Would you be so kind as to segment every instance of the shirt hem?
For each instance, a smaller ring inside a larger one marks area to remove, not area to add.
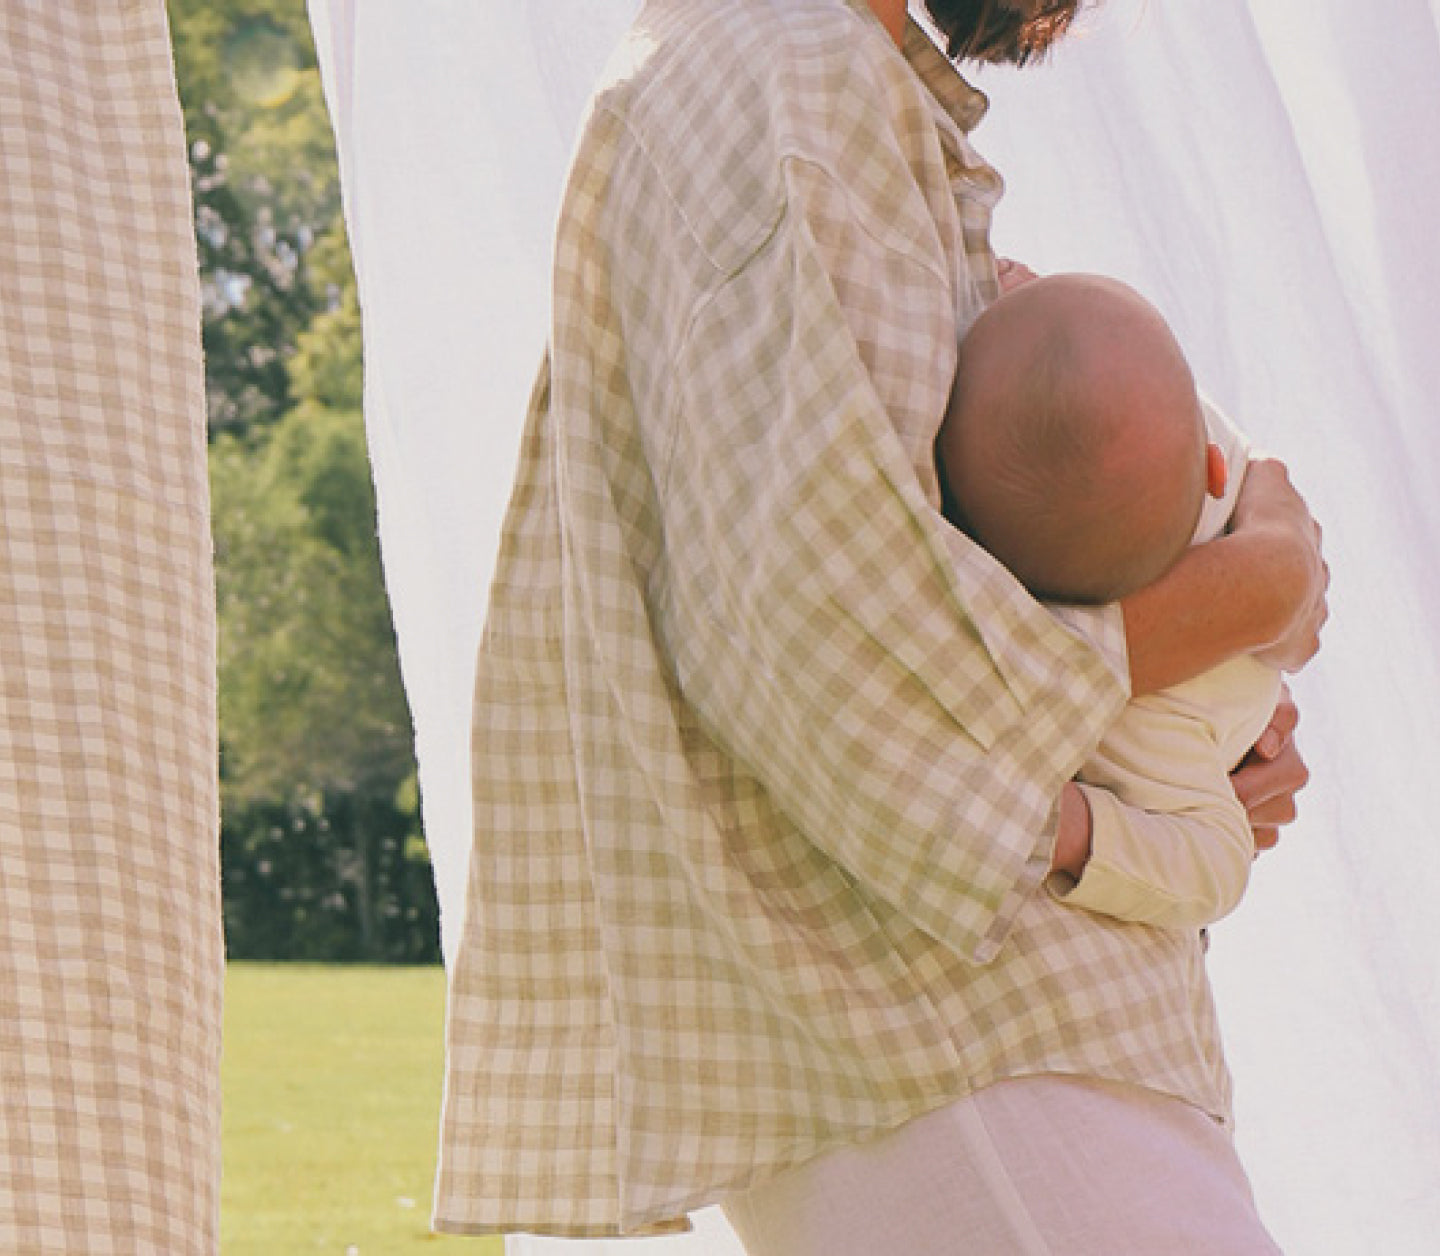
[[[545,1224],[533,1222],[475,1222],[440,1216],[432,1216],[431,1229],[433,1233],[463,1237],[528,1236],[569,1239],[628,1239],[673,1236],[692,1232],[694,1228],[688,1217],[683,1215],[676,1220],[644,1223],[633,1228],[623,1229],[617,1224]]]

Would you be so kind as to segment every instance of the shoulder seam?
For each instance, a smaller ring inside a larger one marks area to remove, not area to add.
[[[852,214],[852,221],[880,248],[891,254],[904,257],[929,273],[947,288],[952,284],[949,276],[911,248],[898,246],[893,240],[883,238],[872,229],[866,217],[859,214]],[[803,165],[817,171],[830,183],[838,189],[847,202],[853,204],[854,198],[845,182],[826,164],[810,156],[792,150],[780,154],[780,165]]]
[[[693,305],[677,348],[677,368],[687,349],[695,327],[704,313],[728,285],[736,279],[763,253],[776,242],[789,215],[789,201],[782,201],[779,212],[764,236],[753,249],[746,252],[744,258],[722,275],[716,266],[717,280]],[[669,424],[669,436],[659,473],[658,493],[661,501],[667,500],[680,425],[676,420],[676,409],[678,405],[678,386],[672,382],[663,411]]]

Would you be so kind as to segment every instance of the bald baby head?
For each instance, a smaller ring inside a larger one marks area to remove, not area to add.
[[[1095,604],[1120,599],[1162,575],[1191,541],[1206,489],[1206,439],[1194,381],[1182,351],[1161,315],[1133,290],[1114,280],[1089,275],[1059,275],[1026,283],[997,301],[974,325],[961,346],[955,389],[937,448],[959,524],[1041,598]]]

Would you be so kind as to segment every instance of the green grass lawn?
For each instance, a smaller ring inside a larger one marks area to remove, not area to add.
[[[444,979],[440,969],[232,964],[228,970],[225,1026],[222,1221],[222,1256],[289,1256],[306,1252],[361,1256],[447,1251],[457,1256],[502,1256],[500,1240],[444,1239],[428,1232],[441,1080]]]

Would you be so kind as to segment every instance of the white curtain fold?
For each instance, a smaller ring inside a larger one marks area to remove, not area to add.
[[[1440,11],[1432,0],[1389,0],[1364,14],[1340,0],[1112,0],[1092,11],[1045,69],[984,75],[994,106],[976,141],[1011,183],[997,218],[996,247],[1042,270],[1090,269],[1130,280],[1168,313],[1208,390],[1265,446],[1284,456],[1324,522],[1335,585],[1324,655],[1295,682],[1314,781],[1279,851],[1263,859],[1246,905],[1214,931],[1213,970],[1239,1092],[1241,1140],[1265,1216],[1288,1252],[1429,1254],[1440,1227],[1440,871],[1427,782],[1440,762],[1440,581],[1440,439],[1434,419],[1440,388],[1440,248],[1431,222],[1440,196]],[[470,834],[466,749],[474,652],[525,399],[544,337],[548,241],[565,160],[589,84],[633,11],[633,0],[419,0],[408,7],[309,0],[336,132],[365,322],[366,398],[387,575],[416,726],[426,828],[435,862],[447,944],[457,939]],[[654,1252],[738,1252],[713,1215],[694,1238],[646,1241]],[[563,1245],[523,1239],[512,1251],[562,1250]],[[614,1243],[563,1247],[608,1252]]]
[[[470,829],[468,727],[475,649],[528,393],[544,342],[550,229],[568,151],[589,84],[629,17],[626,6],[582,0],[468,4],[444,0],[398,5],[315,0],[310,11],[339,152],[345,208],[363,312],[366,369],[365,408],[376,485],[385,568],[415,727],[425,827],[434,855],[446,946],[458,939]]]

